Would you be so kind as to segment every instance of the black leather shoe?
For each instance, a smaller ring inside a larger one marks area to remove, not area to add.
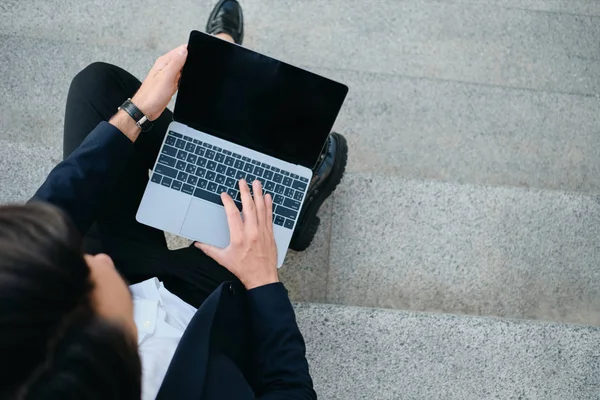
[[[320,221],[316,214],[323,203],[332,193],[340,182],[344,174],[347,162],[348,149],[346,140],[340,133],[331,133],[324,149],[314,170],[314,175],[308,190],[306,199],[303,205],[295,231],[290,244],[291,249],[297,251],[302,251],[309,247],[319,227]]]
[[[242,9],[237,0],[220,0],[216,5],[211,13],[207,23],[206,30],[207,33],[214,35],[221,33],[229,34],[234,40],[236,44],[241,45],[243,40],[244,32],[244,22]]]

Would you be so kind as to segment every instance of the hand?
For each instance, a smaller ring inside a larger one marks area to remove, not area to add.
[[[243,210],[243,219],[232,199],[228,194],[222,192],[221,197],[227,216],[230,233],[230,243],[228,247],[223,249],[196,242],[195,245],[220,264],[236,275],[248,290],[279,281],[277,271],[277,250],[273,230],[273,208],[272,197],[268,194],[263,197],[261,184],[256,179],[253,183],[254,200],[251,195],[246,181],[242,179],[239,183]]]
[[[182,45],[158,58],[139,89],[132,99],[133,103],[152,121],[156,120],[162,113],[177,90],[182,69],[187,57],[187,45]]]

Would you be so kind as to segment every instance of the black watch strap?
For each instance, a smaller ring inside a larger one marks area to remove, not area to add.
[[[153,124],[133,102],[129,98],[117,109],[122,110],[128,113],[135,122],[138,127],[143,131],[147,131],[151,128]]]

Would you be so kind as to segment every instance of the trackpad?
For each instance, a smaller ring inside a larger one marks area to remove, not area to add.
[[[202,200],[193,199],[180,232],[181,235],[200,242],[223,248],[229,245],[230,238],[226,214],[224,208]]]

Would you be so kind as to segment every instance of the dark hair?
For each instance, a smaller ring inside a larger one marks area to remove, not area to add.
[[[93,288],[90,278],[90,272],[82,253],[80,235],[62,212],[50,205],[30,203],[25,206],[0,206],[0,353],[3,365],[0,369],[0,399],[139,399],[141,390],[141,368],[136,344],[131,334],[99,316],[93,309],[91,295]]]

